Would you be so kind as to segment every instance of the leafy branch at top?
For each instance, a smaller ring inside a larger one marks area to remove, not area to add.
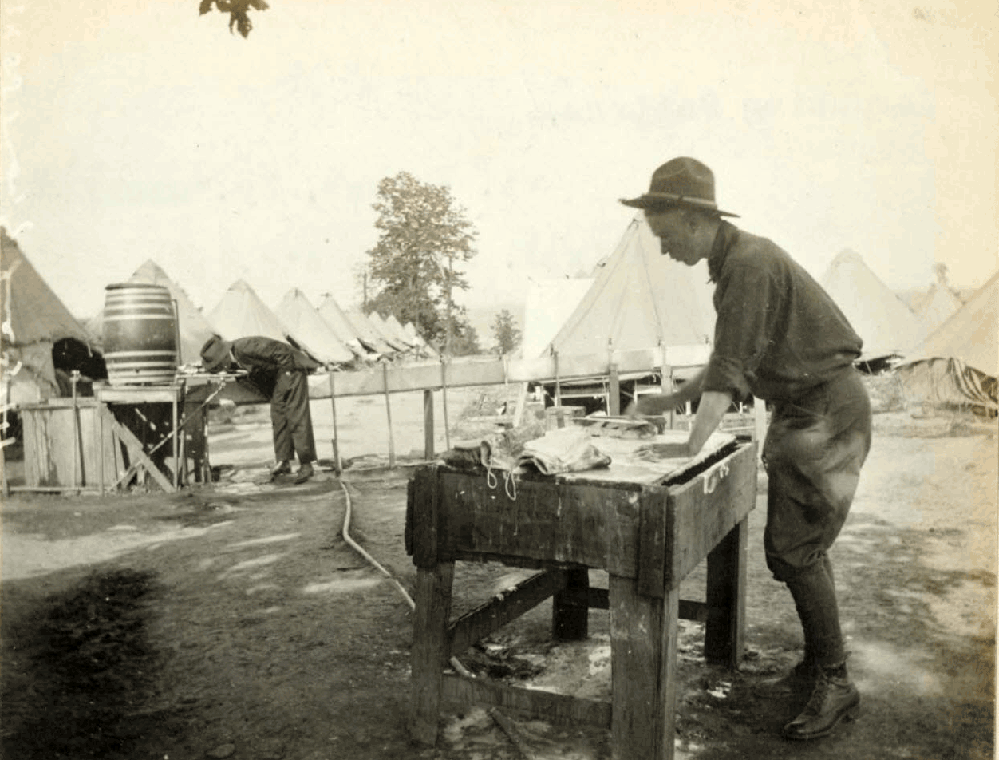
[[[210,12],[214,6],[221,12],[230,14],[229,28],[231,33],[235,27],[241,36],[247,37],[252,28],[252,24],[249,17],[249,9],[253,9],[261,11],[268,9],[268,4],[263,0],[200,0],[199,7],[199,14],[204,15]]]

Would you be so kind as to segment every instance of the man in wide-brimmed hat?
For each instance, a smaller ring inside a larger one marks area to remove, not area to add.
[[[250,380],[264,393],[270,397],[270,408],[276,464],[271,471],[272,479],[291,473],[291,462],[297,453],[300,465],[294,482],[301,483],[313,477],[316,452],[309,400],[307,374],[321,365],[308,355],[285,342],[261,336],[239,338],[230,342],[214,334],[204,345],[200,353],[205,371],[215,373],[234,366],[248,371]]]
[[[705,258],[715,289],[716,325],[712,353],[704,370],[674,393],[642,398],[628,409],[631,414],[657,414],[690,401],[700,400],[688,443],[688,454],[695,455],[720,422],[733,400],[751,394],[772,404],[773,415],[763,452],[768,474],[768,517],[763,541],[767,562],[774,577],[789,586],[804,631],[804,657],[791,673],[762,690],[773,694],[812,693],[800,714],[782,729],[788,739],[813,739],[828,735],[842,719],[856,716],[861,698],[848,676],[829,550],[845,522],[871,441],[871,410],[867,393],[853,365],[861,354],[862,342],[832,299],[799,264],[771,241],[739,230],[723,217],[736,215],[717,209],[713,173],[704,163],[682,156],[669,161],[654,171],[648,192],[621,203],[642,210],[653,233],[661,239],[661,253],[690,266]]]

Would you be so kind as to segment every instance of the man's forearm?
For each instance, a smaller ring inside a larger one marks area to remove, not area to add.
[[[688,454],[693,457],[700,451],[706,441],[717,428],[732,402],[732,397],[728,394],[715,391],[708,391],[702,394],[692,429],[688,441]]]

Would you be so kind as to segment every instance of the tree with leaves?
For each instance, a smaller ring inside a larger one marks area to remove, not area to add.
[[[235,29],[242,36],[246,38],[253,27],[249,17],[249,9],[253,9],[261,11],[265,10],[270,6],[263,0],[199,0],[199,14],[204,15],[212,11],[213,6],[217,8],[219,12],[230,14],[229,28],[231,33]]]
[[[394,315],[401,323],[412,322],[426,339],[441,345],[446,354],[457,353],[457,339],[461,335],[462,345],[469,344],[469,327],[464,308],[454,303],[455,292],[469,287],[462,268],[476,253],[473,243],[478,234],[467,219],[465,210],[457,204],[448,187],[424,183],[406,171],[379,181],[376,201],[372,206],[378,214],[375,226],[381,232],[377,244],[367,252],[367,288],[374,293],[365,300],[365,310]]]
[[[497,313],[492,326],[493,335],[495,343],[495,351],[500,354],[509,354],[520,345],[522,333],[518,327],[512,313],[506,308]]]

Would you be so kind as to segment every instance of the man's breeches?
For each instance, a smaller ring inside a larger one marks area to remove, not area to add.
[[[843,527],[857,487],[860,471],[871,446],[871,410],[869,398],[857,372],[850,370],[839,377],[812,390],[792,403],[786,402],[776,405],[764,448],[764,457],[768,474],[768,514],[764,543],[768,566],[776,579],[787,582],[808,574],[824,562],[825,555]]]
[[[275,456],[278,461],[291,461],[297,452],[300,463],[316,461],[314,436],[309,401],[307,374],[301,371],[286,371],[278,372],[270,407],[273,435]]]

